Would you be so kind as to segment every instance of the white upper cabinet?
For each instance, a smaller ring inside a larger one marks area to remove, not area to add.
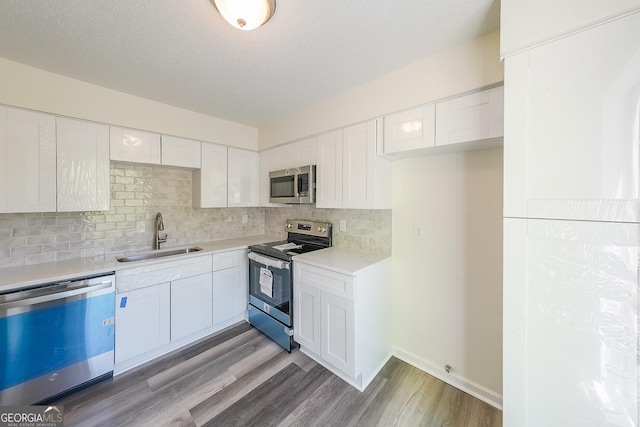
[[[161,164],[161,135],[142,131],[111,126],[110,129],[110,160],[150,164]]]
[[[165,135],[162,135],[161,143],[162,159],[162,163],[163,165],[193,168],[197,169],[201,167],[201,143],[198,141],[182,138]]]
[[[193,171],[193,206],[197,208],[206,208],[227,207],[227,147],[215,144],[202,142],[201,146],[202,154],[202,164],[201,169]]]
[[[457,97],[436,104],[435,146],[439,146],[484,140],[492,138],[498,138],[503,136],[504,120],[503,86],[493,88]]]
[[[316,165],[316,137],[312,137],[297,142],[293,144],[295,148],[295,161],[294,167],[297,167],[311,165]]]
[[[425,148],[434,146],[435,110],[435,104],[428,104],[421,107],[389,115],[384,117],[384,141],[382,154],[390,154]]]
[[[505,106],[504,191],[505,197],[504,216],[521,217],[630,222],[640,222],[638,207],[640,111],[640,14],[633,14],[509,57],[505,60]]]
[[[296,167],[296,152],[294,144],[285,144],[287,145],[278,146],[272,149],[274,154],[272,160],[272,171],[288,169],[289,168]]]
[[[0,106],[0,212],[56,212],[56,128],[54,116],[30,111]]]
[[[100,124],[57,117],[57,211],[63,212],[76,211],[91,211],[110,210],[110,175],[109,152],[109,126]]]
[[[258,160],[258,153],[251,151],[229,147],[228,150],[228,207],[258,206],[258,175],[259,171]]]
[[[376,155],[378,135],[382,133],[382,124],[380,120],[372,120],[364,123],[344,128],[342,139],[343,181],[342,185],[343,207],[355,209],[391,209],[391,162]]]
[[[342,208],[342,202],[342,131],[339,130],[319,135],[317,139],[316,199],[316,206],[320,208]]]

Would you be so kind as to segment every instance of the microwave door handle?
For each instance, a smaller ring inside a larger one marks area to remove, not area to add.
[[[297,173],[295,174],[294,175],[294,189],[295,197],[299,197],[299,189],[298,184],[299,186],[298,180],[299,174]]]

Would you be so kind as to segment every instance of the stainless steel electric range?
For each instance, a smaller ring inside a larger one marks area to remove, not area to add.
[[[332,243],[332,223],[327,223],[299,220],[287,220],[285,226],[288,236],[287,240],[249,246],[249,322],[289,352],[298,345],[293,341],[293,272],[292,263],[295,255],[331,247]]]

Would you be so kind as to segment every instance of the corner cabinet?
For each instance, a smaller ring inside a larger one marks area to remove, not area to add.
[[[193,171],[193,189],[192,193],[193,197],[193,207],[200,208],[208,208],[227,207],[227,188],[228,184],[227,177],[228,173],[227,156],[227,147],[225,146],[203,142],[201,145],[201,169]]]
[[[259,205],[258,196],[258,179],[259,169],[257,152],[229,147],[228,152],[228,207],[254,207]]]
[[[78,211],[93,211],[110,210],[110,174],[109,151],[109,126],[96,123],[57,117],[56,121],[57,129],[57,211],[61,212]]]
[[[331,268],[319,267],[317,262],[308,264],[298,256],[294,263],[294,338],[301,346],[302,351],[359,390],[363,391],[391,356],[390,317],[388,301],[388,288],[390,276],[390,258],[385,259],[364,268],[346,274],[343,269],[335,270]],[[352,257],[353,252],[342,252],[334,249],[337,258],[344,260]]]
[[[54,116],[26,110],[0,106],[0,212],[4,213],[17,212],[54,212],[56,207],[56,124]]]
[[[380,209],[391,209],[391,164],[389,160],[377,156],[378,146],[382,137],[382,120],[372,120],[367,122],[347,127],[341,130],[319,135],[317,139],[317,208]]]

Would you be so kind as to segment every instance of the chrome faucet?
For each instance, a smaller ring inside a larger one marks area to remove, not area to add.
[[[159,251],[161,243],[165,243],[167,240],[167,233],[159,233],[164,230],[164,226],[162,214],[159,211],[156,216],[155,236],[154,243],[154,249]]]

